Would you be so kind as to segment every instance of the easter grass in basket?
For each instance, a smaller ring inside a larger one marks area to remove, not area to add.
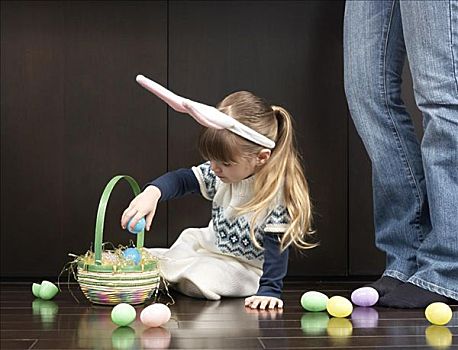
[[[122,302],[132,304],[142,304],[156,291],[160,283],[160,276],[157,259],[150,254],[143,246],[144,240],[144,231],[138,232],[136,248],[120,246],[111,250],[104,250],[103,231],[106,209],[111,192],[117,183],[123,179],[127,181],[136,196],[141,192],[137,183],[131,176],[119,175],[112,178],[105,187],[100,200],[97,215],[95,231],[94,251],[90,250],[83,255],[77,256],[73,255],[75,259],[70,263],[71,269],[76,265],[77,269],[76,278],[85,296],[94,304],[114,305]],[[136,249],[139,255],[138,261],[127,258],[125,253],[127,249]]]

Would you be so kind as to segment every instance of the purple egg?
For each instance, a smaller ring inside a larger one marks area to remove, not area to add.
[[[351,295],[351,299],[354,304],[360,306],[366,307],[371,306],[376,304],[379,298],[378,292],[373,288],[371,287],[363,287],[355,290]]]
[[[355,307],[351,315],[351,321],[355,329],[356,328],[376,328],[378,325],[378,321],[379,317],[378,312],[374,308],[368,307]]]

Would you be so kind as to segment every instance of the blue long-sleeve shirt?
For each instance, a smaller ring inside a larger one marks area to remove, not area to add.
[[[263,237],[264,258],[263,267],[263,272],[259,283],[259,287],[256,295],[263,296],[270,296],[280,298],[283,285],[283,279],[287,272],[288,265],[289,249],[282,251],[280,249],[280,235],[275,233],[264,232]],[[199,183],[195,175],[191,169],[181,169],[169,172],[146,184],[145,188],[150,185],[157,187],[161,192],[160,201],[164,201],[182,197],[188,194],[195,193],[201,193]]]

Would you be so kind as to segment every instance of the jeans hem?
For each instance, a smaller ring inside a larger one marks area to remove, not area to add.
[[[406,282],[409,278],[409,276],[402,273],[398,271],[392,270],[386,270],[383,274],[382,276],[385,276],[394,278],[399,280],[403,282]]]
[[[427,290],[441,295],[455,300],[458,300],[458,293],[449,289],[444,288],[430,282],[424,281],[423,279],[416,277],[412,277],[406,282],[408,282],[415,285],[419,287]]]

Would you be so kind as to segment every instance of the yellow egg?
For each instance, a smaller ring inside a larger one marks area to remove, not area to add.
[[[329,336],[334,337],[348,337],[352,335],[353,327],[351,321],[345,318],[331,318],[328,323],[327,328],[327,332]]]
[[[452,316],[452,311],[450,307],[446,304],[441,302],[436,302],[431,304],[426,308],[425,313],[427,320],[433,324],[438,325],[445,325],[451,320]]]
[[[440,349],[441,348],[447,349],[452,343],[453,336],[451,332],[448,328],[444,326],[430,325],[425,331],[425,333],[427,344],[434,348]]]
[[[350,315],[352,313],[353,309],[352,303],[347,299],[343,297],[339,296],[333,296],[328,300],[327,305],[327,310],[329,314],[335,317],[346,317]]]

